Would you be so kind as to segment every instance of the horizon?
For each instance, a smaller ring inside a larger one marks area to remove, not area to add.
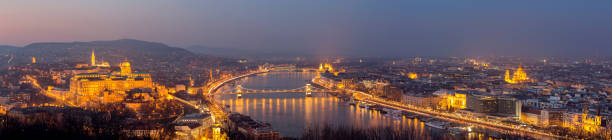
[[[242,48],[233,48],[213,47],[200,45],[186,46],[173,46],[163,42],[150,41],[131,38],[120,38],[122,39],[104,40],[78,41],[55,42],[51,41],[47,42],[33,42],[23,46],[7,45],[0,44],[0,46],[5,46],[21,48],[35,44],[56,43],[80,43],[103,42],[109,42],[125,40],[136,41],[141,41],[149,43],[159,43],[165,45],[169,47],[185,49],[186,50],[193,53],[198,53],[210,55],[215,56],[221,56],[234,57],[244,55],[248,57],[273,56],[278,57],[296,56],[300,57],[307,56],[315,56],[326,57],[333,56],[356,57],[367,57],[390,58],[398,58],[421,57],[436,57],[440,58],[461,57],[547,57],[570,58],[608,58],[612,57],[612,54],[598,54],[596,51],[594,55],[579,56],[565,55],[500,55],[496,54],[482,55],[459,54],[441,55],[388,55],[356,54],[331,54],[325,55],[308,53],[288,52],[247,52],[248,51],[256,51],[256,49]],[[224,52],[219,54],[215,54],[218,52],[207,52],[205,53],[197,49],[220,49],[224,50],[241,51],[231,55]]]
[[[0,44],[0,46],[4,46],[22,48],[35,44],[42,44],[67,43],[65,44],[74,43],[80,43],[103,42],[110,42],[126,40],[131,41],[141,41],[149,43],[157,43],[165,45],[168,47],[185,49],[190,52],[215,56],[228,57],[235,57],[245,55],[242,57],[259,57],[263,56],[286,57],[304,57],[311,56],[328,57],[332,56],[353,57],[361,57],[384,58],[400,58],[423,57],[440,58],[463,57],[524,57],[528,58],[539,57],[576,58],[611,58],[612,54],[608,56],[599,54],[600,55],[578,56],[554,55],[498,55],[494,54],[484,55],[447,55],[443,56],[429,55],[405,55],[401,56],[387,55],[386,56],[382,55],[355,54],[340,54],[322,55],[306,53],[286,52],[277,52],[269,53],[255,52],[251,52],[247,53],[246,51],[255,51],[243,48],[231,48],[211,47],[198,45],[190,46],[175,46],[169,45],[163,42],[150,41],[146,40],[142,40],[130,38],[120,38],[122,39],[106,40],[77,41],[57,42],[33,42],[23,46],[6,45]],[[199,49],[227,49],[235,51],[241,51],[230,55],[225,52],[223,53],[215,54],[219,52],[207,52],[205,53],[198,50]],[[289,54],[282,54],[284,53],[291,53]]]

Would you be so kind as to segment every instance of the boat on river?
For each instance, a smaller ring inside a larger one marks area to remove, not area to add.
[[[382,109],[387,111],[387,115],[386,113],[385,116],[389,117],[395,120],[401,120],[403,115],[402,116],[402,112],[401,110],[397,110],[384,108],[385,109]]]
[[[356,103],[351,101],[351,102],[348,103],[349,105],[354,106],[356,105]]]
[[[363,102],[360,102],[358,106],[362,108],[368,109],[369,107],[367,103],[362,101]]]
[[[447,122],[441,121],[430,121],[424,124],[428,125],[427,126],[439,129],[446,129],[448,124]]]

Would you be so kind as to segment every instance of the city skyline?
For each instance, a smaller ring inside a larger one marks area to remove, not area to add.
[[[0,139],[134,139],[213,140],[373,140],[408,140],[539,139],[546,140],[569,139],[612,139],[612,38],[612,1],[571,1],[567,0],[545,1],[371,1],[367,0],[309,1],[174,1],[158,0],[136,1],[90,0],[21,1],[8,0],[0,3]]]

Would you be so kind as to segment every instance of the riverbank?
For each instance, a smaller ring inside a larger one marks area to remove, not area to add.
[[[353,97],[357,100],[361,100],[370,103],[380,105],[385,107],[399,110],[406,111],[417,114],[423,116],[430,116],[436,119],[472,126],[482,127],[494,130],[506,134],[518,135],[523,136],[528,136],[540,139],[567,138],[565,137],[558,136],[547,133],[537,132],[518,129],[508,126],[504,126],[501,124],[489,124],[492,122],[481,122],[476,120],[462,119],[456,116],[451,115],[446,113],[438,112],[431,110],[422,109],[417,107],[408,107],[392,101],[388,101],[362,92],[348,89],[337,89],[347,93],[352,93]],[[326,87],[320,83],[319,84],[315,78],[310,81],[315,85]]]
[[[216,103],[226,108],[229,112],[238,113],[250,116],[256,120],[270,123],[273,128],[280,131],[281,135],[285,137],[301,137],[304,132],[304,128],[311,127],[311,124],[327,124],[339,126],[362,128],[379,128],[393,126],[406,128],[411,127],[424,134],[433,133],[426,127],[421,128],[420,123],[411,119],[397,120],[391,119],[380,112],[356,107],[348,105],[345,101],[330,94],[317,92],[313,92],[311,96],[307,97],[304,93],[269,93],[243,94],[241,98],[237,98],[236,95],[222,94],[217,94],[215,97]],[[302,72],[273,72],[265,74],[261,74],[247,78],[237,79],[237,85],[252,89],[290,89],[306,85],[308,80],[316,76],[316,73]],[[227,84],[219,89],[217,93],[226,93],[234,89],[231,84]]]

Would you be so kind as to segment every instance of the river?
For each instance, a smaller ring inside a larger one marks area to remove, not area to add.
[[[327,93],[315,93],[310,97],[306,97],[304,93],[271,93],[243,94],[241,99],[235,95],[221,94],[231,92],[235,86],[240,85],[245,88],[252,89],[294,89],[305,85],[307,81],[313,78],[317,74],[310,72],[269,72],[251,76],[236,80],[232,83],[226,84],[218,89],[216,93],[216,100],[225,105],[229,105],[229,111],[251,116],[254,120],[270,123],[274,129],[279,131],[281,136],[300,137],[304,129],[318,125],[327,124],[333,126],[340,126],[357,128],[361,129],[372,128],[390,127],[395,130],[408,131],[419,138],[427,139],[431,138],[431,134],[441,135],[448,138],[451,135],[444,133],[447,131],[428,127],[421,121],[417,119],[404,118],[397,120],[391,118],[378,111],[370,110],[350,105],[346,102]],[[469,133],[460,137],[471,138],[482,136],[483,134]]]

